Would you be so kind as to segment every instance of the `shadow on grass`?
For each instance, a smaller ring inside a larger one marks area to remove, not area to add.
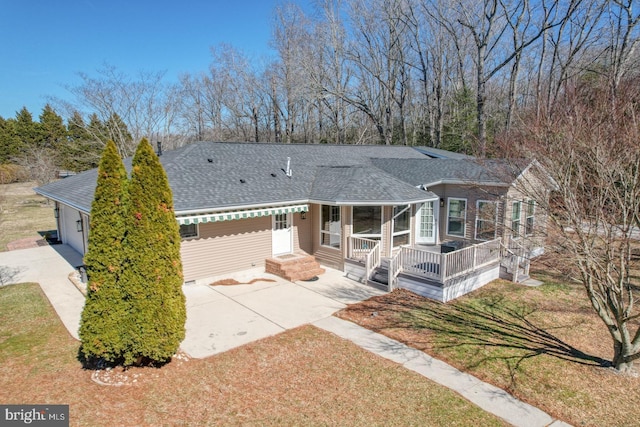
[[[568,362],[597,367],[611,367],[610,361],[586,353],[576,348],[554,335],[553,331],[578,326],[560,323],[551,327],[541,327],[537,321],[533,319],[537,309],[529,305],[519,305],[507,300],[502,296],[493,296],[477,300],[444,304],[407,299],[400,302],[399,324],[387,326],[404,328],[418,332],[423,329],[431,331],[429,346],[434,349],[443,349],[460,353],[467,369],[471,369],[496,362],[504,362],[508,368],[511,379],[510,387],[515,387],[517,373],[522,372],[522,362],[544,355]]]

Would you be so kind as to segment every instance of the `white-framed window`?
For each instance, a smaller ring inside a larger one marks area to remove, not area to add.
[[[321,218],[320,237],[321,245],[339,249],[341,240],[341,227],[340,206],[322,205],[321,208]]]
[[[180,237],[183,239],[198,237],[198,225],[196,224],[181,224],[180,227]]]
[[[447,234],[452,236],[463,237],[465,236],[466,226],[466,206],[467,200],[462,198],[448,198],[447,219]]]
[[[491,240],[496,238],[497,228],[496,226],[497,222],[497,218],[498,210],[496,201],[478,200],[476,203],[476,213],[475,236],[475,240]]]
[[[525,235],[530,236],[534,234],[535,216],[535,211],[536,205],[534,200],[528,200],[525,204]]]
[[[382,210],[381,206],[354,206],[352,210],[352,222],[353,226],[352,233],[357,236],[372,239],[380,239],[382,231]]]
[[[274,223],[273,229],[276,230],[287,230],[290,226],[290,222],[289,215],[285,213],[286,214],[274,214],[273,225]]]
[[[521,234],[520,230],[522,221],[521,222],[522,212],[522,201],[512,201],[512,211],[511,228],[512,238],[518,238]]]
[[[410,234],[410,224],[411,214],[410,205],[403,205],[399,206],[394,206],[393,211],[393,247],[397,247],[409,244]]]

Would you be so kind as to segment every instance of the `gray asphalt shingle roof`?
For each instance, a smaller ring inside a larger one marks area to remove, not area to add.
[[[399,204],[414,203],[437,197],[416,187],[436,177],[455,176],[474,170],[475,176],[486,176],[485,172],[468,166],[463,169],[458,164],[472,160],[431,159],[410,147],[396,146],[325,145],[313,144],[225,143],[202,142],[191,144],[178,149],[164,152],[160,158],[172,188],[176,213],[231,209],[253,206],[281,205],[286,203],[314,201],[341,204]],[[89,213],[98,171],[92,170],[36,188],[38,193]],[[290,158],[291,177],[284,173]],[[130,158],[124,164],[130,169]]]
[[[518,166],[507,160],[464,158],[466,159],[448,159],[438,158],[428,160],[426,164],[423,160],[407,159],[403,160],[395,159],[373,159],[372,162],[374,166],[391,174],[399,179],[412,185],[432,185],[440,183],[462,183],[503,186],[511,184],[523,170],[522,165]]]

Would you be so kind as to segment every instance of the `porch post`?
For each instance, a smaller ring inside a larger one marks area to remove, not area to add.
[[[446,266],[447,254],[445,253],[441,253],[440,256],[440,279],[443,283],[444,282],[446,275]]]
[[[474,245],[473,248],[473,269],[475,269],[477,265],[477,245]]]

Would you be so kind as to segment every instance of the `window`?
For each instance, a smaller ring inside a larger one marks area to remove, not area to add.
[[[493,201],[478,200],[477,202],[476,215],[476,226],[475,231],[477,240],[491,240],[496,238],[497,207],[497,203]]]
[[[521,219],[521,215],[522,201],[514,201],[512,204],[512,219],[511,223],[512,237],[517,239],[520,235]]]
[[[463,237],[465,236],[466,208],[466,199],[450,198],[448,200],[448,210],[447,233],[449,235]]]
[[[410,230],[410,205],[405,205],[403,206],[394,206],[393,215],[393,247],[409,244]]]
[[[198,235],[198,228],[197,224],[182,224],[184,225],[180,225],[180,234],[181,238],[185,239],[188,238],[197,237]]]
[[[420,215],[419,222],[420,220],[419,236],[417,236],[421,239],[434,239],[435,220],[434,201],[424,203],[420,209]]]
[[[381,238],[382,210],[380,206],[353,206],[353,234],[358,236],[377,239]]]
[[[534,228],[535,206],[535,200],[529,200],[526,204],[525,228],[525,236],[529,236],[534,234]]]
[[[286,214],[275,214],[274,217],[274,230],[286,230],[290,228],[289,217],[289,215],[285,213]]]
[[[336,248],[340,248],[341,236],[340,206],[321,205],[321,245]]]

